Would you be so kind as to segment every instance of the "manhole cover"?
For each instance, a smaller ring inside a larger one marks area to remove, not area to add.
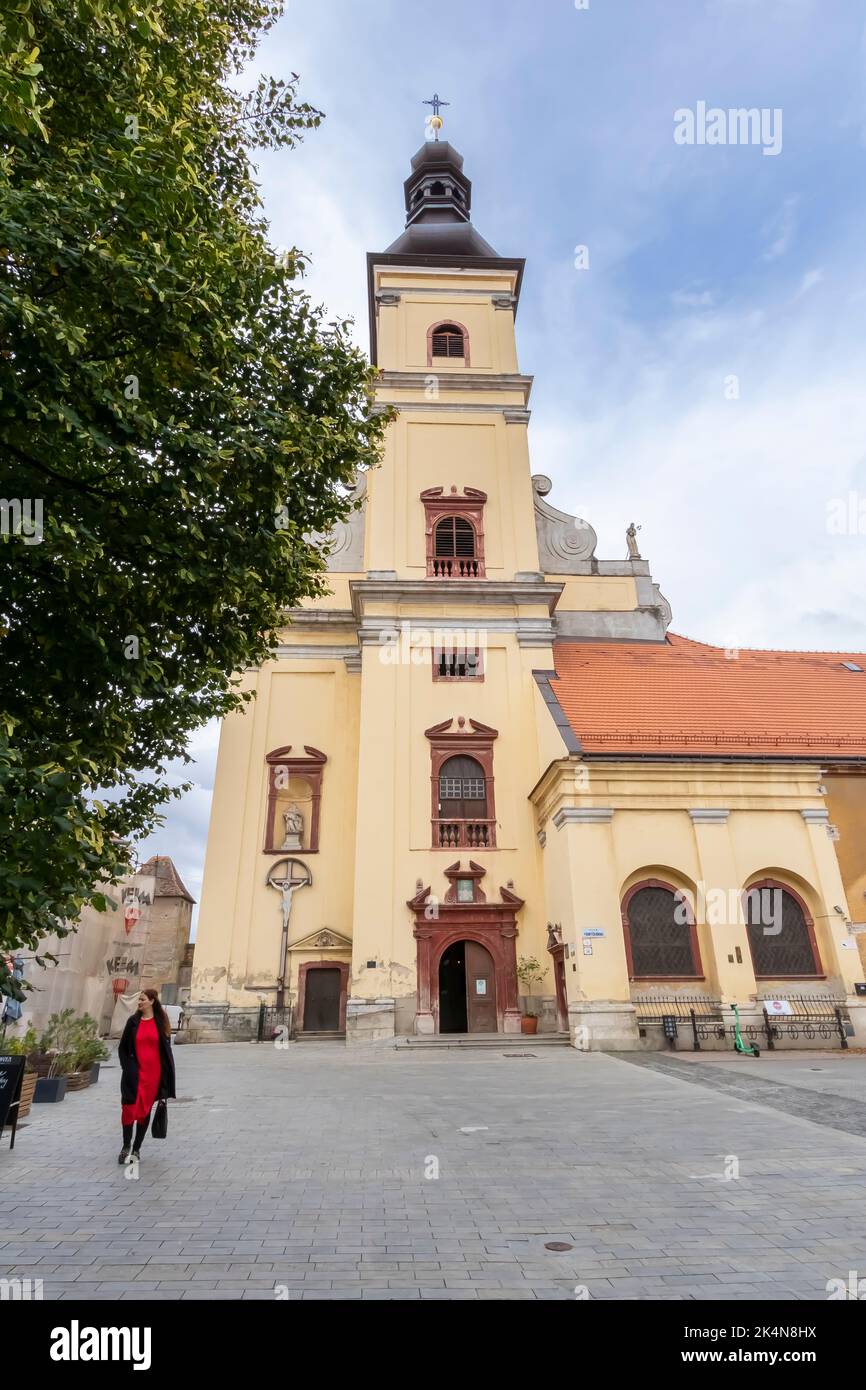
[[[507,1059],[519,1059],[535,1057],[537,1055],[530,1052],[508,1052],[510,1053],[500,1054]]]
[[[545,1243],[545,1248],[551,1251],[558,1252],[563,1252],[572,1250],[574,1248],[573,1244],[562,1242],[554,1241]]]

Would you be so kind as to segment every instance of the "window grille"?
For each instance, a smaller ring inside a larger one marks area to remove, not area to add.
[[[774,977],[815,975],[820,973],[807,923],[801,906],[793,895],[781,888],[772,886],[761,886],[752,889],[745,894],[745,914],[750,947],[756,977]]]
[[[628,903],[627,918],[632,960],[632,973],[635,977],[649,976],[691,977],[699,973],[693,954],[691,929],[685,913],[681,895],[662,887],[644,887],[635,892]]]

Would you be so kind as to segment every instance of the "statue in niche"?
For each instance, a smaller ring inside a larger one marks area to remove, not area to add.
[[[634,522],[631,522],[627,530],[626,535],[629,559],[638,560],[642,558],[639,552],[637,540],[637,531],[641,529],[640,525],[636,527]]]
[[[280,850],[302,849],[302,845],[304,826],[303,814],[294,802],[287,810],[282,813],[285,829],[285,837]]]

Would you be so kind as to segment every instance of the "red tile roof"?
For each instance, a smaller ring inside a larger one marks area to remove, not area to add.
[[[139,868],[138,874],[156,877],[154,897],[177,897],[184,898],[190,902],[195,903],[194,899],[185,887],[171,858],[167,856],[152,856]]]
[[[585,751],[720,756],[805,756],[823,761],[829,758],[866,758],[866,654],[722,649],[669,633],[665,643],[558,642],[553,649],[557,677],[550,685]],[[858,674],[845,668],[845,661],[864,668]]]

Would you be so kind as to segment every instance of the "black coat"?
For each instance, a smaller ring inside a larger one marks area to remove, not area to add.
[[[127,1020],[118,1048],[118,1059],[122,1068],[121,1081],[121,1099],[123,1104],[134,1104],[137,1098],[139,1079],[139,1069],[136,1051],[136,1038],[141,1016],[137,1012]],[[175,1072],[173,1056],[170,1039],[158,1028],[161,1068],[161,1081],[157,1099],[176,1097]]]

